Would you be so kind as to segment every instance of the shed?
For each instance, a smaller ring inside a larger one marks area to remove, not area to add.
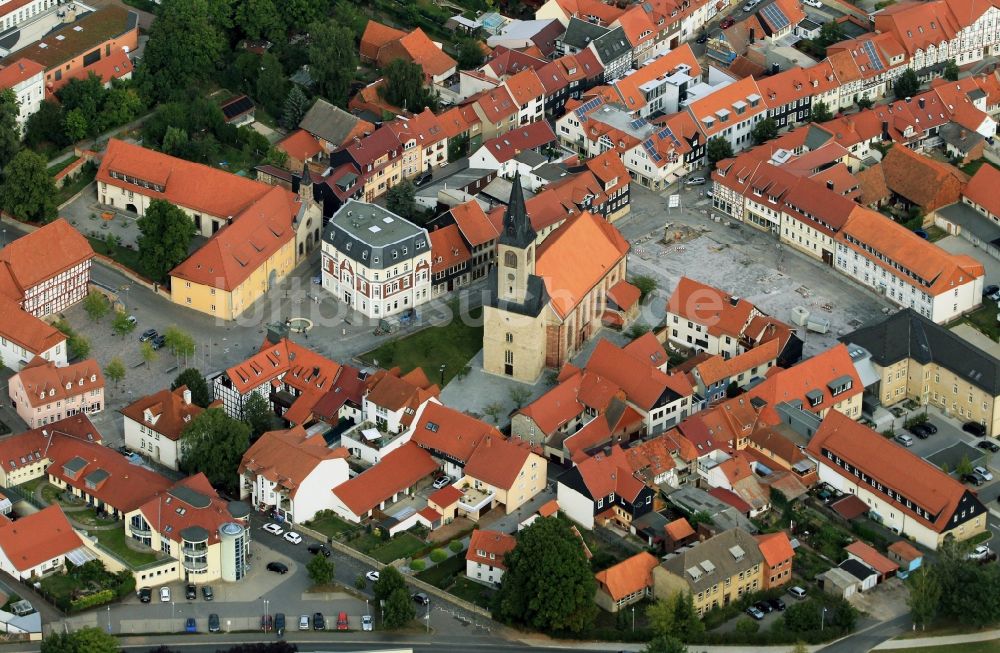
[[[848,599],[860,590],[860,581],[853,575],[837,567],[835,567],[819,575],[817,578],[821,587],[826,593]]]

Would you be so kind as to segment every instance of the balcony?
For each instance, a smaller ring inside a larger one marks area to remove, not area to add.
[[[207,548],[204,544],[196,545],[185,543],[182,547],[182,552],[187,555],[198,557],[204,557],[207,553]]]
[[[151,537],[151,530],[148,525],[144,525],[140,526],[134,523],[130,523],[130,530],[132,534],[137,536],[144,537]]]
[[[477,513],[486,508],[491,504],[495,496],[495,492],[474,488],[469,488],[464,490],[463,496],[459,501],[459,509],[464,512],[469,513]]]
[[[183,566],[186,570],[194,572],[201,571],[207,569],[208,565],[206,558],[196,558],[194,559],[185,557],[183,561]]]

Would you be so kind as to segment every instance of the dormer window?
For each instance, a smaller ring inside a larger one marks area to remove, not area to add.
[[[55,392],[54,389],[50,389],[49,391],[49,395],[50,397],[54,396]]]
[[[72,386],[72,384],[71,382],[67,382],[65,387],[67,391],[68,390],[71,390]]]

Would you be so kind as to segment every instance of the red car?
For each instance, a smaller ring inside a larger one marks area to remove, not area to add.
[[[340,612],[337,619],[337,630],[348,630],[348,617],[346,612]]]
[[[725,17],[720,23],[720,28],[725,29],[730,27],[735,24],[735,19],[731,17]]]

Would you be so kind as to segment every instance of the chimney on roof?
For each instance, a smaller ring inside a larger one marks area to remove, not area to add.
[[[189,406],[192,402],[192,398],[190,388],[189,390],[186,386],[182,394],[184,404]]]
[[[966,138],[967,134],[966,130],[964,129],[963,128],[960,132],[960,139],[964,140]]]
[[[912,99],[912,97],[906,97],[905,100],[906,103],[910,103]]]
[[[922,97],[918,99],[918,104],[920,109],[924,109],[925,107],[925,98]]]
[[[834,182],[830,180],[826,180],[826,185],[827,189],[832,190],[834,189]]]
[[[882,130],[881,137],[883,141],[890,141],[891,139],[888,129],[888,121],[883,120],[881,124],[882,124]]]
[[[751,27],[749,29],[748,44],[754,44],[755,42],[755,28]]]

